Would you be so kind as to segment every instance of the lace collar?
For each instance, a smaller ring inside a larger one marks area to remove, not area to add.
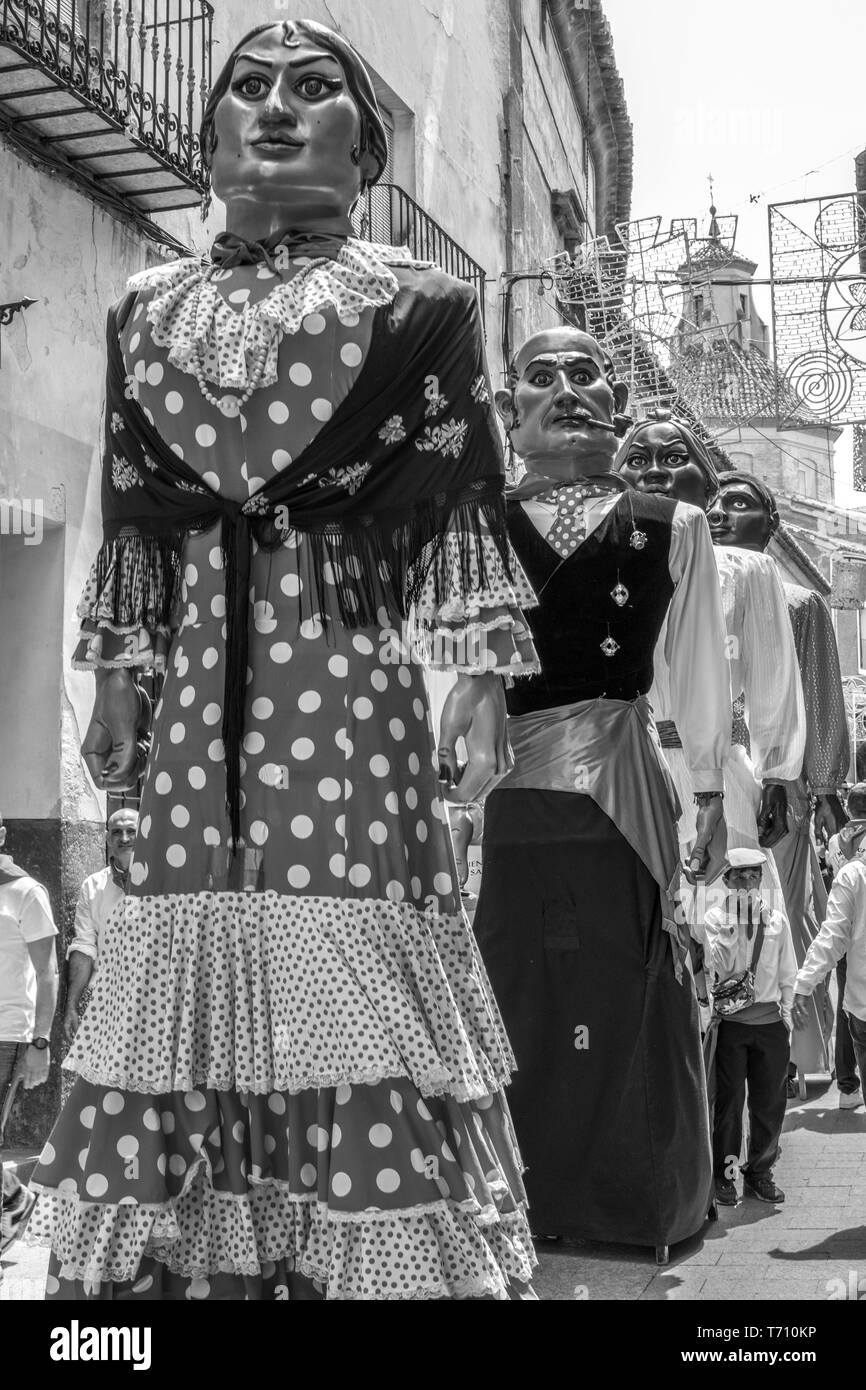
[[[307,316],[333,308],[343,324],[354,325],[364,310],[386,306],[395,300],[399,286],[391,266],[429,269],[433,263],[416,259],[408,248],[374,244],[350,238],[340,249],[335,259],[320,257],[312,259],[291,280],[279,281],[260,303],[234,308],[225,301],[213,277],[218,268],[207,258],[188,258],[139,273],[127,282],[129,291],[154,290],[146,311],[154,344],[166,350],[172,366],[194,376],[199,368],[220,389],[244,391],[254,381],[261,387],[273,386],[278,380],[278,347],[283,334],[297,334]],[[279,248],[274,259],[278,272],[291,266],[287,248]]]

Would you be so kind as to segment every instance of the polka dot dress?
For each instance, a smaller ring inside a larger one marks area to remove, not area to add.
[[[181,605],[147,773],[129,896],[108,932],[94,996],[69,1059],[79,1078],[35,1176],[44,1187],[31,1232],[53,1243],[51,1289],[57,1297],[295,1298],[526,1297],[533,1263],[517,1151],[502,1090],[514,1061],[460,902],[443,801],[439,795],[424,680],[383,610],[375,626],[351,632],[315,611],[309,550],[296,532],[274,553],[254,548],[249,599],[250,634],[241,789],[243,852],[228,853],[225,758],[221,737],[226,621],[222,557],[216,530],[187,540]],[[326,305],[280,342],[278,381],[244,402],[229,391],[213,406],[151,337],[144,289],[126,323],[121,346],[141,407],[170,447],[226,498],[247,499],[299,456],[348,394],[368,358],[373,313],[342,316]],[[219,273],[219,293],[236,308],[260,302],[284,272],[249,266]]]

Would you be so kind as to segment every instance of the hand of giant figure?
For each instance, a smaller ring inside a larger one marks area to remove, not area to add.
[[[815,836],[819,843],[828,843],[831,836],[839,832],[847,822],[848,818],[838,796],[834,793],[818,795],[815,802],[814,821]]]
[[[92,716],[82,748],[82,756],[97,788],[117,793],[135,790],[146,761],[147,751],[144,741],[149,728],[151,713],[149,697],[136,683],[132,673],[126,669],[97,669],[96,674],[96,694]]]
[[[514,765],[507,734],[505,697],[501,677],[493,675],[460,676],[446,701],[442,716],[439,750],[440,781],[448,785],[450,799],[463,804],[480,799],[488,794]],[[460,738],[464,738],[469,760],[461,774],[457,765],[456,745]]]
[[[717,795],[710,800],[705,801],[699,808],[696,816],[697,834],[685,867],[685,873],[688,880],[693,886],[706,869],[710,858],[710,844],[719,827],[724,824],[724,811],[722,797]]]
[[[782,784],[771,784],[763,785],[757,819],[759,834],[759,843],[761,847],[771,849],[781,841],[788,832],[788,801],[786,789]]]

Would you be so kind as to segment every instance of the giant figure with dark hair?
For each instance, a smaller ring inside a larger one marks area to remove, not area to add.
[[[785,899],[798,965],[802,964],[826,912],[827,898],[816,850],[816,837],[828,841],[847,821],[838,793],[848,775],[850,746],[838,651],[830,611],[821,594],[788,581],[782,583],[795,646],[805,707],[805,745],[803,758],[786,785],[789,833],[775,846],[774,857]],[[745,472],[723,474],[720,490],[708,516],[715,543],[724,551],[732,549],[764,555],[781,525],[775,495],[761,480]],[[826,987],[819,984],[807,1005],[808,1023],[794,1032],[791,1063],[799,1070],[802,1093],[804,1074],[831,1070],[830,1038],[834,1016]]]
[[[805,728],[794,646],[785,617],[785,602],[775,563],[739,548],[715,551],[727,630],[725,699],[734,698],[733,742],[724,760],[726,841],[728,848],[773,848],[787,833],[787,799],[785,782],[802,758]],[[696,504],[713,515],[721,481],[704,446],[685,423],[668,417],[636,426],[625,441],[618,460],[620,474],[641,492]],[[695,826],[684,791],[686,783],[682,733],[671,713],[665,657],[661,646],[656,657],[652,701],[666,755],[683,804],[679,835],[685,848],[694,842]],[[764,885],[766,899],[779,887],[772,856],[768,854]],[[719,871],[726,846],[715,837],[712,868]],[[723,474],[721,486],[726,487],[731,474]],[[749,740],[752,753],[751,762],[745,749]]]
[[[474,928],[519,1060],[511,1099],[527,1165],[530,1212],[536,1234],[651,1245],[665,1261],[669,1246],[698,1232],[707,1217],[712,1188],[707,1109],[696,1002],[685,961],[687,935],[674,910],[680,870],[676,803],[647,700],[657,639],[667,618],[674,707],[686,734],[702,802],[696,814],[702,831],[718,819],[730,707],[716,698],[726,679],[724,624],[709,530],[699,508],[636,492],[612,472],[628,394],[596,340],[572,328],[538,333],[522,347],[496,405],[527,474],[508,505],[510,539],[540,599],[528,618],[543,670],[506,693],[516,767],[486,799],[483,877]]]
[[[84,754],[98,786],[123,789],[136,774],[141,707],[133,677],[138,668],[166,668],[126,899],[106,929],[95,995],[67,1060],[78,1078],[35,1175],[42,1188],[34,1229],[53,1244],[48,1293],[59,1298],[396,1300],[531,1297],[532,1255],[519,1161],[504,1092],[514,1059],[461,905],[443,798],[458,736],[469,750],[459,792],[479,797],[509,768],[502,676],[538,670],[519,607],[535,600],[506,543],[502,455],[491,402],[476,292],[401,248],[365,244],[352,236],[351,210],[385,165],[386,138],[370,78],[346,40],[309,22],[260,25],[234,49],[207,108],[202,144],[229,227],[206,256],[141,273],[110,317],[103,492],[104,542],[82,602],[78,665],[96,673],[96,707]],[[457,671],[437,767],[421,670],[411,659],[402,628],[414,608],[429,649]],[[488,635],[482,653],[466,636],[474,624]]]

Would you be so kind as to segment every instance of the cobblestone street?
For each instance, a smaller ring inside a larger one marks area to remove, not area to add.
[[[825,1080],[810,1082],[807,1102],[789,1104],[777,1177],[788,1199],[776,1209],[749,1198],[734,1209],[721,1209],[719,1223],[707,1227],[702,1237],[672,1249],[670,1266],[657,1268],[651,1251],[597,1245],[542,1247],[536,1288],[543,1301],[596,1300],[770,1300],[819,1301],[853,1296],[862,1280],[861,1300],[866,1301],[866,1108],[839,1112],[837,1087]],[[43,1296],[48,1252],[18,1244],[4,1255],[0,1300],[39,1300]]]

